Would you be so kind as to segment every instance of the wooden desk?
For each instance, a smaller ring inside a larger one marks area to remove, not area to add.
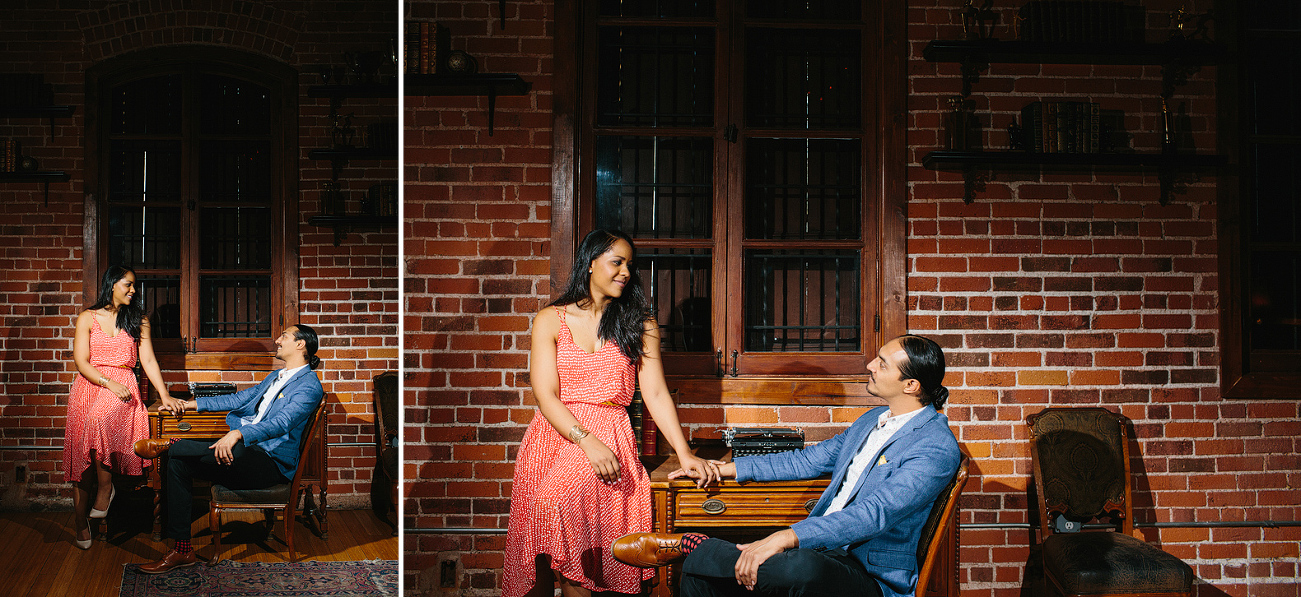
[[[188,412],[179,417],[158,411],[158,403],[148,407],[150,437],[161,439],[180,439],[215,440],[225,435],[230,429],[225,422],[227,411]],[[315,515],[323,539],[328,538],[328,524],[325,514],[327,504],[328,476],[326,442],[326,432],[317,435],[304,457],[307,461],[301,485],[307,490],[303,504],[303,513]],[[153,538],[157,541],[161,541],[162,521],[161,503],[163,494],[163,483],[159,468],[163,458],[159,458],[149,467],[148,486],[154,490],[154,507]],[[311,488],[314,484],[319,490],[319,507],[314,503]]]
[[[642,457],[652,482],[653,531],[669,533],[700,531],[714,537],[741,542],[760,538],[806,518],[829,483],[829,478],[797,481],[740,483],[726,479],[722,484],[699,489],[689,480],[668,480],[668,473],[680,467],[675,455]],[[956,524],[950,524],[942,538],[941,557],[919,597],[958,597]],[[657,597],[673,597],[678,593],[676,578],[680,564],[658,569],[651,594]],[[730,460],[730,453],[724,449],[705,447],[696,451],[702,457]]]

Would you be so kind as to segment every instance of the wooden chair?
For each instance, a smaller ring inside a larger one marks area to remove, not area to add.
[[[1040,550],[1047,590],[1053,594],[1069,596],[1191,596],[1193,571],[1185,562],[1137,538],[1133,529],[1129,450],[1123,417],[1105,409],[1095,408],[1050,408],[1027,417],[1035,486],[1038,498]],[[1083,531],[1084,524],[1104,520],[1113,530]]]
[[[323,398],[321,403],[308,420],[302,440],[298,465],[294,477],[290,483],[252,490],[234,490],[215,483],[211,487],[211,499],[209,517],[209,524],[216,552],[208,564],[215,565],[220,562],[222,548],[220,539],[221,513],[226,510],[261,510],[267,513],[269,525],[274,526],[274,509],[281,509],[284,522],[284,540],[287,545],[291,562],[297,562],[294,546],[293,524],[301,495],[307,493],[304,503],[304,515],[308,520],[312,520],[310,487],[302,487],[304,472],[308,465],[310,448],[319,434],[324,434],[327,417],[325,413],[327,400]]]
[[[376,470],[375,483],[384,482],[390,511],[394,514],[394,536],[397,532],[398,490],[399,468],[398,453],[400,422],[398,399],[398,372],[390,371],[377,376],[373,379],[376,433]]]
[[[917,553],[919,573],[915,596],[919,597],[925,594],[933,570],[938,561],[942,539],[951,523],[956,524],[953,520],[958,501],[969,474],[969,456],[962,454],[959,467],[953,479],[943,491],[937,499],[922,530]],[[955,565],[954,574],[955,584],[957,570]],[[956,542],[953,548],[956,553],[957,547]]]

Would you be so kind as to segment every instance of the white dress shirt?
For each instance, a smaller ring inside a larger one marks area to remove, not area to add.
[[[309,365],[304,365],[290,370],[280,370],[277,379],[263,396],[259,405],[255,416],[251,418],[247,417],[241,417],[242,426],[255,424],[261,421],[264,417],[271,404],[287,382],[302,369]]]
[[[840,489],[823,515],[828,515],[839,511],[845,507],[859,479],[877,457],[878,453],[895,433],[914,417],[924,409],[919,409],[897,416],[891,416],[891,411],[887,410],[880,415],[876,426],[869,434],[864,444],[852,461]]]

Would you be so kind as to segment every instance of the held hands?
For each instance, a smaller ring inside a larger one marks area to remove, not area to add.
[[[232,449],[235,444],[242,439],[242,433],[238,430],[232,430],[208,447],[214,451],[214,455],[218,463],[229,465],[233,460],[233,456]]]
[[[161,403],[159,407],[159,411],[168,412],[179,416],[187,410],[187,402],[173,398],[169,395],[161,396]]]
[[[688,477],[696,481],[698,487],[702,488],[714,482],[720,482],[725,478],[734,478],[736,474],[735,464],[731,462],[725,462],[717,460],[703,460],[688,454],[685,459],[679,454],[679,459],[683,463],[682,467],[669,473],[667,477],[671,480],[683,477]],[[699,468],[693,465],[698,464]]]
[[[620,465],[613,452],[603,443],[593,435],[589,434],[578,441],[578,445],[585,453],[597,477],[606,483],[616,483],[620,477]]]
[[[757,571],[761,564],[774,555],[793,548],[798,547],[798,538],[794,531],[788,528],[777,532],[753,543],[736,545],[742,552],[735,566],[735,577],[738,583],[752,591],[757,581]]]

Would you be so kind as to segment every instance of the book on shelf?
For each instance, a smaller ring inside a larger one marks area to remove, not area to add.
[[[448,36],[447,29],[432,20],[408,20],[404,36],[404,72],[412,74],[436,74],[442,71],[442,62],[447,56]]]
[[[1026,105],[1021,112],[1021,125],[1025,150],[1034,153],[1098,153],[1101,149],[1101,110],[1097,102],[1071,101],[1036,101]]]
[[[648,416],[643,416],[642,423],[642,431],[640,435],[641,445],[641,454],[647,456],[653,456],[658,454],[657,437],[658,433],[657,426],[652,417]]]
[[[643,429],[644,409],[644,403],[639,389],[634,391],[631,402],[627,408],[634,438],[640,443]]]
[[[18,139],[10,138],[4,138],[0,140],[0,172],[11,173],[18,171],[18,165],[21,158],[21,144]]]

